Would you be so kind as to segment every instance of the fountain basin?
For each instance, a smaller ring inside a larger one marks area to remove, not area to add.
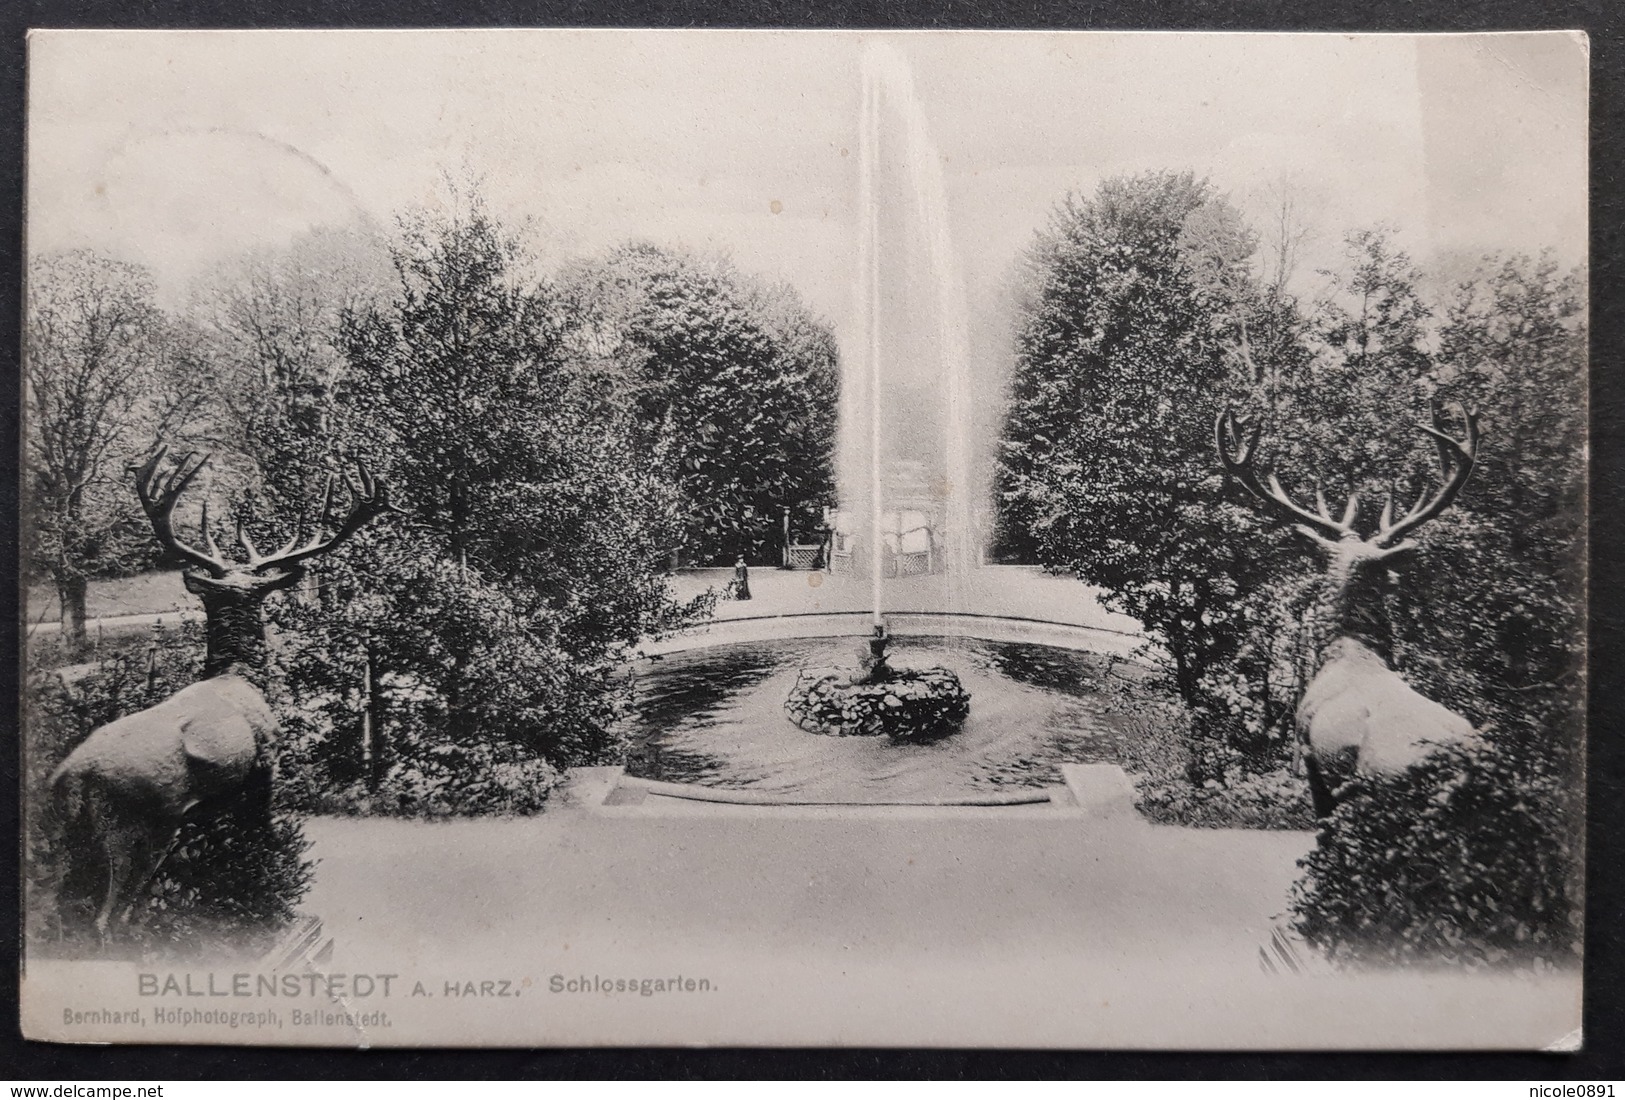
[[[939,632],[897,636],[890,650],[894,667],[950,667],[975,703],[956,734],[926,743],[910,743],[883,736],[815,736],[788,720],[784,704],[802,670],[855,666],[853,641],[862,629],[855,616],[823,616],[735,624],[706,635],[672,640],[673,648],[634,667],[635,693],[624,731],[629,742],[627,776],[706,789],[745,791],[783,803],[920,804],[1052,788],[1063,783],[1062,764],[1122,764],[1124,743],[1141,738],[1144,724],[1176,705],[1154,670],[1108,648],[1115,635],[992,620],[919,617],[910,621]],[[746,627],[781,631],[791,626],[808,631],[801,637],[741,635]],[[973,631],[1009,636],[991,640],[960,632]],[[840,633],[814,634],[810,628],[826,628]]]
[[[958,731],[968,714],[970,697],[953,671],[942,667],[888,669],[885,677],[870,681],[859,668],[826,667],[801,670],[783,706],[792,721],[806,732],[834,736],[888,736],[897,741],[933,741]]]

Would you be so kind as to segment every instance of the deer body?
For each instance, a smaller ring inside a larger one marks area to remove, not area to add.
[[[259,754],[259,746],[275,736],[278,724],[261,690],[242,675],[228,674],[196,682],[151,708],[119,718],[95,730],[62,763],[52,777],[56,785],[72,780],[83,786],[121,792],[132,802],[177,825],[192,806],[243,786]]]
[[[1325,782],[1334,787],[1356,775],[1396,775],[1422,761],[1438,745],[1459,742],[1477,735],[1466,719],[1414,690],[1380,655],[1358,640],[1344,636],[1334,639],[1324,651],[1318,670],[1308,685],[1296,711],[1296,722]]]
[[[64,760],[52,777],[52,787],[64,816],[86,832],[107,873],[94,923],[104,937],[112,920],[125,912],[161,865],[189,813],[201,805],[208,808],[249,789],[269,791],[268,775],[259,785],[250,783],[256,771],[268,768],[262,749],[277,735],[273,712],[258,688],[243,676],[228,674],[195,683],[153,707],[116,720],[97,729]],[[254,811],[269,817],[268,799]],[[89,853],[73,852],[80,860]]]
[[[315,539],[299,547],[299,533],[278,553],[264,557],[238,529],[248,562],[234,562],[220,552],[209,529],[206,505],[203,514],[205,551],[176,538],[170,519],[178,497],[204,465],[188,456],[167,477],[156,474],[163,449],[137,470],[137,493],[160,542],[186,560],[185,586],[205,604],[208,649],[203,678],[160,703],[93,730],[58,766],[50,781],[64,822],[84,831],[70,858],[93,854],[105,864],[106,880],[95,885],[100,899],[94,924],[105,939],[112,920],[123,917],[166,857],[189,813],[233,801],[248,803],[251,819],[270,825],[270,748],[278,733],[278,723],[260,685],[266,646],[260,607],[270,593],[299,583],[307,559],[326,552],[390,507],[386,492],[362,468],[359,482],[346,479],[355,503],[333,537],[323,540],[320,529],[332,516],[332,484],[330,480]]]
[[[1306,752],[1307,771],[1317,816],[1327,817],[1335,810],[1338,788],[1355,776],[1389,776],[1404,773],[1442,745],[1462,742],[1478,736],[1468,720],[1414,690],[1391,665],[1392,632],[1383,607],[1392,572],[1416,546],[1404,537],[1448,508],[1464,486],[1474,466],[1478,436],[1475,417],[1464,413],[1468,439],[1459,442],[1435,427],[1423,426],[1437,444],[1443,469],[1441,486],[1395,521],[1392,497],[1385,505],[1375,535],[1362,538],[1355,529],[1359,501],[1351,495],[1341,519],[1333,519],[1318,491],[1313,511],[1293,501],[1273,474],[1263,484],[1251,468],[1261,430],[1255,427],[1245,436],[1228,409],[1215,426],[1221,463],[1249,492],[1321,548],[1326,566],[1326,597],[1319,614],[1326,641],[1295,713],[1296,725]]]

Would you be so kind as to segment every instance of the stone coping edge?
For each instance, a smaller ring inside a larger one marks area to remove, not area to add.
[[[1054,792],[1048,788],[1037,788],[1019,792],[953,798],[888,801],[867,801],[811,798],[734,789],[704,787],[696,784],[675,783],[627,776],[623,773],[617,780],[618,788],[635,787],[645,790],[648,794],[693,801],[762,806],[928,807],[975,806],[1003,806],[1045,804],[1055,801]]]
[[[920,808],[997,807],[1050,804],[1060,809],[1105,822],[1151,825],[1136,809],[1134,785],[1124,769],[1114,764],[1061,764],[1065,786],[952,798],[899,801],[826,800],[664,781],[627,776],[623,765],[571,768],[558,794],[561,805],[588,808],[604,807],[614,793],[621,790],[637,791],[639,798],[650,795],[695,802],[768,807]]]
[[[933,636],[978,638],[993,641],[1027,642],[1114,655],[1130,661],[1146,641],[1143,637],[1106,628],[1007,616],[951,612],[900,612],[887,612],[887,621],[896,636]],[[825,637],[861,637],[869,635],[869,612],[799,612],[786,615],[716,619],[658,639],[646,638],[630,656],[632,660],[655,658],[678,652],[737,643]]]
[[[926,617],[950,619],[985,620],[1014,623],[1031,624],[1112,634],[1144,640],[1145,635],[1121,629],[1027,616],[984,612],[897,609],[884,611],[882,617]],[[786,620],[804,618],[820,618],[850,616],[861,616],[872,619],[872,611],[861,609],[847,610],[787,612],[771,614],[718,617],[685,629],[698,630],[724,624]]]

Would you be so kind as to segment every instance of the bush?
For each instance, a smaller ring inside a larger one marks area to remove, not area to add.
[[[197,627],[134,638],[95,662],[56,669],[30,668],[25,700],[28,920],[33,941],[85,946],[95,941],[93,892],[80,884],[100,883],[101,870],[52,810],[48,781],[56,766],[95,728],[156,703],[196,679],[202,647]],[[310,885],[313,864],[304,857],[308,847],[297,820],[276,814],[269,837],[243,813],[227,813],[186,823],[176,844],[133,911],[121,938],[142,949],[167,952],[229,945],[254,946],[279,932]]]
[[[268,835],[260,822],[246,813],[229,811],[183,825],[177,845],[156,876],[138,914],[132,913],[131,932],[147,947],[188,949],[213,940],[259,949],[268,948],[275,935],[291,921],[313,878],[315,863],[305,857],[310,846],[298,819],[286,813],[274,813]]]
[[[455,816],[523,816],[541,812],[550,793],[562,780],[562,773],[544,760],[528,754],[522,747],[499,739],[453,743],[418,724],[394,728],[391,758],[374,788],[364,779],[335,778],[330,759],[320,752],[321,741],[310,738],[289,740],[288,797],[300,808],[311,813],[439,818]]]
[[[1253,773],[1237,770],[1194,787],[1184,775],[1134,776],[1138,807],[1146,817],[1160,824],[1210,828],[1283,829],[1312,829],[1313,813],[1304,778],[1291,775],[1286,769],[1279,769],[1264,773]]]
[[[1124,766],[1136,786],[1136,806],[1145,817],[1159,824],[1212,828],[1309,829],[1315,824],[1305,779],[1290,774],[1284,751],[1267,754],[1268,764],[1259,765],[1260,756],[1243,754],[1221,738],[1199,731],[1203,723],[1176,702],[1145,704],[1135,721],[1136,731],[1123,739]]]
[[[1541,967],[1578,961],[1581,938],[1577,811],[1569,786],[1558,775],[1521,762],[1491,742],[1443,749],[1399,777],[1357,780],[1346,788],[1335,814],[1322,825],[1315,849],[1301,863],[1306,873],[1294,889],[1292,903],[1297,931],[1334,961],[1345,964],[1430,962],[1475,967]]]
[[[538,813],[563,768],[620,760],[624,735],[615,722],[630,685],[618,663],[568,651],[559,642],[558,613],[521,606],[497,585],[443,562],[398,557],[383,559],[373,574],[395,581],[389,596],[348,599],[334,609],[287,600],[272,610],[284,644],[279,655],[282,688],[274,701],[283,730],[284,796],[290,805],[314,813],[428,816]],[[362,718],[371,710],[371,759],[363,763]],[[330,568],[327,582],[344,573]]]

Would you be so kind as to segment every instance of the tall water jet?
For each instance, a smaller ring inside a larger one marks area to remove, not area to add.
[[[880,95],[877,76],[866,52],[863,73],[863,108],[860,119],[859,162],[862,230],[860,240],[860,280],[868,380],[869,476],[869,559],[872,617],[878,632],[883,630],[882,579],[884,574],[882,445],[880,328],[879,207],[876,180],[879,159]]]
[[[887,736],[900,741],[930,741],[956,732],[968,716],[970,698],[956,674],[945,667],[894,667],[887,661],[885,578],[938,574],[947,581],[946,606],[956,607],[963,570],[977,564],[971,527],[967,389],[968,356],[964,296],[948,230],[946,184],[903,58],[887,47],[871,43],[864,52],[858,150],[859,187],[858,310],[863,349],[861,370],[848,372],[843,388],[842,447],[839,488],[849,536],[856,525],[868,553],[845,553],[849,568],[866,558],[874,629],[863,665],[802,669],[783,706],[792,722],[810,732],[843,736]],[[912,263],[906,238],[888,250],[886,232],[896,235],[906,219],[896,205],[886,203],[888,175],[881,139],[889,105],[901,126],[892,182],[913,196],[911,228],[920,236],[925,263]],[[922,267],[929,280],[929,304],[920,307],[909,297]],[[910,327],[915,307],[930,309],[936,323],[924,333]],[[865,514],[867,528],[850,520]],[[882,206],[897,217],[882,220]]]
[[[939,574],[945,606],[958,606],[964,574],[979,563],[979,540],[974,523],[981,488],[972,475],[969,342],[965,291],[949,230],[947,182],[905,59],[890,46],[871,42],[863,52],[858,150],[858,225],[857,318],[862,347],[843,383],[842,448],[838,477],[843,521],[859,552],[840,559],[845,568],[869,573],[872,609],[877,623],[887,604],[887,578]]]

